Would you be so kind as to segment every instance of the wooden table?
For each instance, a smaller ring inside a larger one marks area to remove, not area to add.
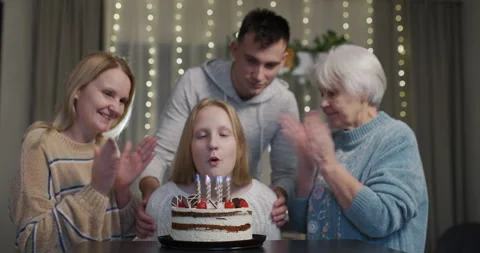
[[[75,253],[167,253],[178,253],[193,252],[197,253],[204,252],[237,252],[260,253],[308,253],[312,252],[321,253],[403,253],[398,251],[393,250],[370,244],[362,241],[352,240],[310,240],[278,240],[276,241],[265,241],[263,247],[251,249],[228,251],[196,251],[179,250],[162,248],[159,243],[155,242],[135,241],[92,242],[85,242],[77,246],[70,252]]]

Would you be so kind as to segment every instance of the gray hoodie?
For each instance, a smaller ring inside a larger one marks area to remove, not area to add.
[[[298,120],[299,116],[297,103],[293,94],[282,80],[276,79],[263,91],[258,95],[247,101],[243,101],[236,92],[231,81],[231,62],[219,60],[212,60],[206,62],[199,67],[195,67],[187,70],[177,83],[160,116],[159,123],[159,128],[156,134],[159,140],[155,149],[155,157],[142,174],[141,178],[148,176],[156,177],[160,182],[166,182],[171,172],[169,168],[176,152],[186,119],[195,105],[204,98],[208,97],[227,101],[236,109],[244,129],[249,151],[249,160],[250,176],[259,179],[262,173],[261,162],[261,154],[271,144],[271,151],[270,155],[272,171],[271,177],[273,185],[284,188],[291,197],[294,192],[294,185],[296,173],[296,162],[294,149],[282,134],[278,119],[281,114],[293,114]]]

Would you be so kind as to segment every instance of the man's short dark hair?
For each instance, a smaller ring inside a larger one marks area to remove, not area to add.
[[[255,34],[254,41],[256,42],[260,42],[262,48],[265,48],[283,39],[288,44],[290,36],[290,30],[289,25],[287,20],[281,16],[270,10],[258,8],[254,9],[247,14],[243,20],[237,37],[239,42],[241,42],[246,34],[252,32]]]

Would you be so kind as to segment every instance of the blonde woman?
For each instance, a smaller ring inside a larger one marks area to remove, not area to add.
[[[249,175],[246,140],[241,123],[233,107],[227,103],[223,101],[206,98],[202,100],[195,106],[187,120],[181,137],[172,170],[173,174],[168,183],[155,190],[148,202],[146,211],[152,217],[157,228],[157,233],[147,239],[156,240],[157,236],[167,235],[171,225],[171,198],[178,195],[188,196],[196,193],[197,189],[194,179],[197,172],[203,179],[207,174],[210,178],[231,176],[232,180],[231,194],[232,198],[244,198],[252,209],[253,221],[252,229],[254,234],[262,234],[267,236],[267,240],[280,239],[280,231],[270,215],[277,197],[274,191]],[[212,190],[211,198],[216,199],[216,193]],[[216,161],[211,161],[213,156]]]
[[[65,100],[52,122],[36,122],[27,130],[23,142],[20,168],[17,172],[12,189],[9,206],[11,218],[17,229],[15,245],[19,252],[65,252],[84,240],[99,241],[126,238],[134,235],[135,211],[139,202],[130,192],[129,187],[153,157],[152,153],[156,140],[147,136],[132,153],[131,143],[127,143],[122,154],[112,139],[104,140],[102,132],[119,133],[126,124],[134,95],[135,87],[135,79],[127,63],[122,59],[103,52],[98,52],[88,56],[75,67],[68,80]]]

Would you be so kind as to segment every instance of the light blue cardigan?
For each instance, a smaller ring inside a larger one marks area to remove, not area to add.
[[[308,199],[295,199],[290,205],[291,226],[307,234],[307,239],[359,239],[386,247],[410,253],[424,253],[428,214],[428,195],[424,173],[415,136],[412,130],[403,122],[393,119],[384,112],[380,112],[373,120],[353,130],[347,131],[338,131],[333,134],[336,150],[336,156],[339,162],[357,179],[364,185],[346,212],[339,206],[328,186],[320,177],[316,177],[314,186]]]

